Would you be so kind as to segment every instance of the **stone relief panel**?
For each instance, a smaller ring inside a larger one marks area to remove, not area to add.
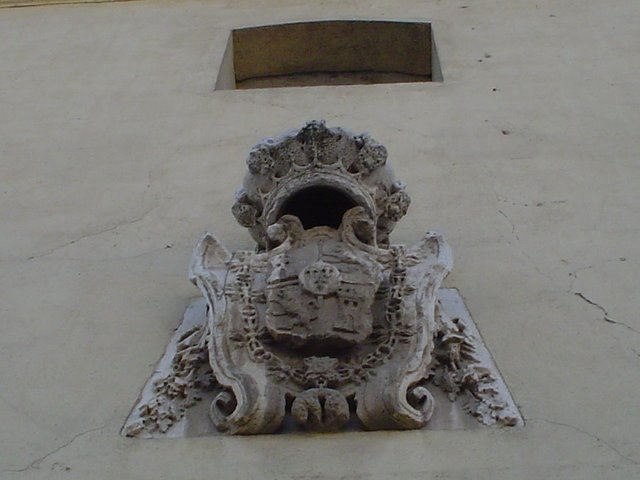
[[[388,237],[411,203],[403,183],[396,180],[387,163],[387,149],[366,135],[355,135],[341,128],[329,128],[322,122],[310,122],[302,128],[260,143],[248,154],[248,170],[232,211],[240,225],[248,229],[256,242],[256,250],[230,252],[211,234],[206,234],[195,247],[188,278],[200,289],[204,298],[193,303],[123,429],[124,435],[145,437],[193,435],[215,431],[231,434],[257,434],[300,429],[312,431],[416,429],[434,424],[444,428],[467,427],[473,417],[481,424],[521,425],[523,421],[456,290],[439,288],[452,266],[452,251],[439,233],[429,232],[413,246],[391,245]]]

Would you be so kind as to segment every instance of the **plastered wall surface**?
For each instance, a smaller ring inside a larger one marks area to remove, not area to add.
[[[0,23],[0,479],[319,479],[628,479],[640,477],[640,413],[639,225],[640,79],[638,2],[555,1],[323,1],[135,2],[1,9]],[[392,238],[399,243],[414,243],[428,228],[445,231],[457,261],[445,287],[458,287],[527,423],[524,428],[235,437],[146,440],[122,438],[118,432],[191,299],[199,293],[186,279],[187,263],[196,240],[208,228],[232,248],[249,248],[251,241],[229,212],[245,169],[244,159],[253,143],[314,118],[370,134],[386,145],[398,177],[406,179],[414,203]],[[418,19],[432,21],[444,83],[213,91],[230,29],[246,25],[328,18]]]

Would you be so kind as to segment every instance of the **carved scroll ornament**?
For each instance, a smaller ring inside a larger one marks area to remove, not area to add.
[[[287,418],[293,418],[302,428],[315,431],[334,431],[355,423],[367,429],[420,429],[431,419],[435,404],[428,380],[446,391],[452,401],[458,395],[469,394],[472,406],[467,409],[485,423],[514,421],[490,385],[495,379],[474,355],[475,341],[461,325],[444,316],[437,299],[438,289],[452,266],[451,250],[438,233],[427,233],[415,246],[389,245],[389,236],[396,222],[407,212],[410,201],[402,183],[395,180],[387,162],[387,150],[366,135],[355,135],[340,128],[327,128],[323,122],[311,122],[300,129],[260,143],[251,152],[247,161],[249,169],[232,211],[239,223],[250,231],[257,243],[256,250],[231,253],[211,234],[205,234],[196,247],[188,274],[207,300],[208,321],[202,328],[184,333],[177,345],[172,374],[154,383],[155,400],[140,407],[148,414],[127,433],[136,434],[144,428],[169,428],[198,397],[197,390],[216,390],[209,415],[218,430],[233,434],[271,433],[280,429]]]
[[[438,234],[428,234],[415,247],[388,246],[388,234],[409,206],[409,198],[386,164],[386,149],[365,135],[353,135],[339,128],[329,129],[322,123],[313,121],[300,130],[255,146],[248,159],[249,171],[233,211],[241,225],[249,228],[262,251],[228,253],[212,235],[205,235],[195,250],[190,276],[207,298],[210,315],[209,357],[216,379],[225,388],[212,403],[211,416],[219,430],[242,434],[273,432],[278,429],[289,412],[302,427],[322,431],[339,429],[350,419],[352,409],[366,429],[403,429],[423,427],[433,412],[433,399],[428,390],[418,384],[426,376],[433,352],[435,293],[451,267],[451,254],[444,240]],[[306,219],[286,214],[286,204],[297,191],[322,186],[328,195],[318,201],[332,202],[331,191],[347,196],[356,205],[344,212],[338,228],[322,225],[305,228]]]

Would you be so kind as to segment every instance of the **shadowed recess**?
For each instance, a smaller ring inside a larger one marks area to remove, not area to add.
[[[440,81],[441,77],[430,24],[425,22],[337,20],[291,23],[234,29],[231,33],[220,69],[216,85],[216,90],[286,87],[291,86],[341,85]]]
[[[294,215],[299,218],[306,230],[317,226],[327,226],[336,229],[340,226],[344,213],[358,204],[351,197],[337,189],[323,186],[313,186],[301,190],[290,197],[283,206],[281,216],[287,214]]]

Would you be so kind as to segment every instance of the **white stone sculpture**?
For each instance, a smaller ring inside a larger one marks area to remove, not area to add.
[[[271,433],[279,430],[290,416],[304,429],[335,432],[352,420],[368,430],[421,428],[429,422],[436,404],[429,388],[441,388],[453,402],[461,395],[469,397],[465,408],[484,424],[501,423],[511,426],[522,421],[478,336],[458,318],[449,318],[438,297],[438,289],[453,265],[450,249],[440,234],[428,232],[415,246],[389,245],[389,236],[396,222],[407,212],[410,201],[403,184],[395,180],[387,162],[387,150],[366,135],[355,135],[340,128],[327,128],[323,122],[310,122],[302,128],[254,146],[247,161],[249,169],[232,211],[239,223],[250,231],[257,244],[256,250],[231,253],[209,233],[196,246],[189,272],[190,280],[198,286],[207,302],[207,321],[182,331],[175,342],[172,361],[164,376],[156,379],[123,431],[130,436],[167,431],[207,392],[211,392],[210,417],[217,430],[233,434]]]

